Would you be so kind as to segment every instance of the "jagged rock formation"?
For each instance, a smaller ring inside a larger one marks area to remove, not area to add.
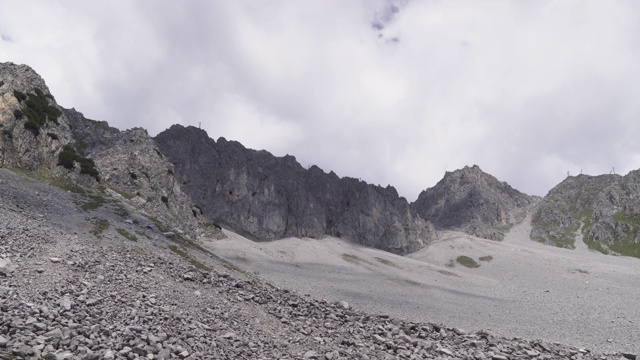
[[[596,176],[582,175],[569,177],[551,190],[540,204],[532,219],[531,239],[562,247],[573,248],[577,236],[582,235],[584,241],[589,247],[606,253],[611,252],[640,257],[640,170],[635,170],[624,176],[613,174]]]
[[[144,129],[133,129],[121,132],[105,123],[85,119],[81,113],[59,107],[40,76],[27,66],[3,62],[0,66],[0,78],[4,82],[0,89],[0,165],[34,171],[46,177],[60,177],[84,188],[99,192],[108,192],[115,196],[119,196],[122,202],[142,211],[188,237],[195,237],[205,229],[213,230],[206,234],[216,237],[220,234],[210,227],[198,227],[200,214],[173,176],[173,166],[164,158]],[[86,164],[70,161],[71,172],[59,165],[61,153],[66,149],[79,159],[86,160]],[[93,177],[82,174],[92,172],[83,168],[87,165],[96,169],[99,175]]]
[[[72,139],[69,124],[66,118],[62,116],[56,118],[47,116],[39,127],[38,136],[25,126],[29,120],[22,112],[30,108],[27,101],[32,105],[33,101],[30,97],[42,100],[59,111],[63,109],[56,104],[43,79],[28,66],[9,63],[0,63],[0,79],[3,83],[0,87],[0,166],[4,166],[27,169],[33,171],[43,169],[56,169],[57,155],[62,149],[63,145],[70,143]],[[28,98],[22,99],[21,94]]]
[[[444,178],[433,187],[421,192],[417,200],[411,205],[421,217],[433,223],[437,228],[462,231],[475,236],[496,240],[502,240],[509,229],[524,218],[526,208],[535,201],[535,198],[522,193],[514,189],[505,182],[500,182],[494,177],[484,172],[475,164],[473,167],[468,167],[445,174]]]
[[[175,166],[176,175],[183,183],[185,189],[207,217],[259,241],[293,236],[318,238],[327,235],[337,236],[370,246],[400,254],[404,254],[418,250],[434,238],[435,233],[431,224],[421,219],[397,193],[393,187],[382,188],[351,178],[340,178],[333,172],[327,174],[315,165],[306,171],[292,156],[276,157],[265,151],[257,151],[246,148],[239,143],[221,138],[217,141],[209,138],[205,131],[192,127],[174,126],[159,134],[155,139],[161,151]]]
[[[165,159],[145,129],[136,128],[123,131],[110,127],[107,123],[85,119],[82,114],[74,110],[64,110],[71,123],[74,137],[82,151],[95,159],[96,166],[100,171],[102,179],[108,184],[107,189],[120,195],[124,201],[165,223],[192,236],[207,228],[199,229],[198,222],[201,212],[195,207],[174,176],[173,165]]]

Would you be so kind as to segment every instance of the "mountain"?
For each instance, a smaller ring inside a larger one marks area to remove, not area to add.
[[[216,244],[239,244],[236,234],[226,241],[203,242],[221,234],[183,190],[183,179],[143,128],[120,131],[103,122],[88,120],[81,113],[58,106],[41,78],[29,67],[0,62],[0,290],[0,360],[51,359],[86,360],[111,359],[237,359],[468,358],[489,359],[526,358],[635,359],[637,355],[625,352],[598,353],[552,341],[502,337],[478,328],[468,331],[413,319],[441,308],[448,318],[461,308],[443,299],[444,292],[461,299],[465,307],[472,300],[509,324],[537,298],[544,313],[559,314],[567,308],[548,308],[548,304],[567,304],[576,308],[575,293],[570,291],[570,302],[559,301],[555,290],[566,281],[582,284],[589,271],[578,269],[553,277],[556,287],[535,288],[518,276],[514,289],[528,300],[513,312],[500,305],[514,302],[492,286],[481,296],[460,284],[476,284],[475,269],[447,269],[431,264],[416,264],[419,276],[430,277],[433,286],[419,278],[400,276],[417,260],[343,242],[330,266],[315,263],[314,246],[326,243],[294,239],[303,246],[314,272],[333,287],[338,277],[349,286],[331,296],[349,296],[357,306],[342,299],[320,300],[305,292],[304,297],[287,287],[292,283],[273,283],[216,255]],[[216,177],[230,196],[249,189],[259,160],[269,165],[258,179],[269,186],[254,187],[258,197],[284,193],[291,208],[322,214],[336,223],[323,228],[312,215],[291,220],[295,226],[359,233],[387,231],[382,238],[407,241],[397,234],[433,233],[428,223],[418,217],[391,187],[383,188],[325,173],[317,167],[302,171],[293,157],[275,158],[267,153],[251,151],[236,143],[218,140],[220,155],[204,165],[219,165],[233,175]],[[597,336],[612,339],[588,343],[599,351],[622,346],[638,348],[632,339],[635,323],[618,321],[607,326],[596,320]],[[287,279],[298,264],[287,261],[287,251],[273,251],[269,256],[284,267]],[[406,302],[419,302],[420,310],[400,317],[380,314],[391,308],[409,312]],[[545,338],[549,332],[548,322],[535,321],[525,326],[536,328]],[[633,309],[608,292],[604,300],[615,300],[613,308]],[[303,276],[295,281],[314,289],[318,284]],[[399,283],[404,291],[390,291],[384,284]],[[376,310],[374,315],[357,309],[366,303]],[[421,243],[403,243],[393,249],[405,250]],[[593,279],[612,281],[599,269]],[[579,317],[567,322],[569,327],[586,320]],[[251,251],[268,246],[252,244],[244,247]],[[364,250],[370,254],[364,259],[352,254]],[[339,276],[335,268],[347,269],[351,274]],[[409,289],[418,289],[423,295],[414,297]],[[274,205],[275,215],[287,214]],[[238,151],[228,158],[228,146]],[[384,296],[371,295],[374,287]],[[195,170],[203,163],[189,162]],[[193,156],[201,157],[195,145]],[[205,133],[201,141],[210,145]]]
[[[374,186],[353,178],[340,178],[334,172],[326,173],[316,166],[305,169],[291,156],[277,157],[264,150],[258,151],[246,148],[239,143],[221,138],[216,141],[208,137],[206,132],[197,128],[175,125],[156,136],[155,140],[160,150],[175,166],[176,175],[204,214],[219,223],[257,240],[269,240],[295,236],[319,238],[329,234],[398,254],[410,253],[423,247],[435,238],[435,232],[431,224],[419,217],[393,187]]]
[[[529,196],[514,189],[505,182],[501,182],[494,177],[482,171],[479,166],[475,165],[451,172],[446,172],[444,178],[433,187],[421,192],[418,198],[411,206],[421,217],[435,225],[438,229],[459,230],[478,237],[496,240],[502,240],[510,228],[524,218],[527,207],[536,201],[535,197]]]
[[[609,174],[597,176],[581,175],[568,177],[549,192],[542,201],[533,216],[531,238],[541,242],[567,248],[574,248],[576,239],[581,238],[590,248],[607,253],[611,252],[626,255],[640,257],[640,170],[635,170],[625,175]]]
[[[206,221],[193,205],[173,175],[173,165],[167,161],[144,129],[134,129],[123,131],[110,127],[106,123],[86,119],[81,113],[58,106],[42,78],[28,66],[9,63],[0,63],[0,132],[0,165],[32,172],[60,186],[76,191],[89,191],[98,199],[113,197],[120,199],[124,212],[134,208],[152,217],[167,230],[172,230],[194,239],[205,230],[198,224]],[[213,228],[209,235],[218,236]]]
[[[140,223],[129,223],[108,206],[84,211],[76,203],[88,200],[85,195],[68,192],[32,178],[0,168],[0,360],[57,359],[78,360],[127,359],[362,359],[364,354],[371,359],[426,358],[455,358],[506,359],[513,354],[524,354],[530,358],[560,359],[576,353],[581,360],[635,358],[633,353],[610,353],[606,356],[579,348],[548,341],[500,337],[493,331],[466,331],[442,325],[403,319],[365,312],[344,301],[326,301],[274,286],[217,258],[193,243],[184,247]],[[112,225],[106,228],[95,229],[96,219]]]

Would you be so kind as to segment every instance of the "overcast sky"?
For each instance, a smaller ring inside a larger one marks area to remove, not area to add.
[[[60,105],[83,112],[88,118],[107,121],[117,128],[145,127],[152,136],[176,123],[203,127],[214,140],[221,136],[281,156],[291,153],[304,167],[315,164],[326,170],[385,186],[390,183],[411,202],[423,190],[432,186],[447,172],[473,164],[528,194],[542,195],[568,175],[609,173],[613,167],[621,174],[640,167],[640,5],[635,1],[533,1],[294,0],[230,1],[105,1],[1,0],[0,5],[0,61],[29,64],[44,78]]]

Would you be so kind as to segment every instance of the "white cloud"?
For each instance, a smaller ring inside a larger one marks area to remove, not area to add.
[[[176,122],[205,128],[211,136],[237,140],[248,146],[270,150],[277,155],[292,154],[305,166],[314,163],[325,169],[385,186],[390,183],[411,201],[422,189],[434,185],[446,171],[474,163],[525,192],[542,195],[571,171],[575,175],[581,170],[594,174],[608,172],[614,165],[619,172],[639,168],[640,149],[635,122],[640,114],[639,29],[640,11],[634,2],[524,1],[316,1],[300,2],[156,1],[152,2],[8,1],[0,4],[0,35],[0,60],[31,64],[45,79],[61,104],[121,128],[144,125],[153,135]]]

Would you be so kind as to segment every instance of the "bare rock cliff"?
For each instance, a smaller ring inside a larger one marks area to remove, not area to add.
[[[400,254],[404,254],[418,250],[430,242],[436,236],[432,225],[420,218],[398,194],[393,187],[382,188],[351,178],[340,178],[333,172],[327,174],[315,165],[305,170],[293,156],[276,157],[265,151],[257,151],[246,148],[239,143],[221,138],[216,141],[208,137],[205,131],[192,127],[174,126],[156,136],[155,140],[162,153],[175,165],[176,176],[181,180],[186,190],[203,213],[215,221],[257,240],[268,240],[293,236],[318,238],[326,235],[337,236],[370,246]]]
[[[84,153],[93,158],[108,191],[130,205],[176,230],[193,237],[204,235],[199,228],[199,221],[202,214],[192,203],[190,198],[184,191],[174,175],[173,165],[163,156],[145,129],[137,128],[121,131],[110,126],[105,122],[100,122],[87,119],[80,113],[72,109],[64,111],[72,126],[72,133],[77,142],[77,146]]]
[[[29,67],[25,65],[16,65],[12,63],[0,63],[0,119],[0,166],[20,168],[32,171],[44,169],[48,170],[56,168],[57,156],[62,149],[63,145],[70,143],[72,139],[68,120],[61,113],[62,108],[58,106],[42,78]]]
[[[583,241],[592,249],[607,253],[612,253],[640,257],[640,170],[635,170],[624,176],[613,174],[595,176],[581,175],[569,177],[555,187],[546,195],[532,219],[532,226],[531,238],[547,244],[574,249],[577,236],[582,236]]]
[[[120,198],[122,202],[135,208],[191,238],[201,234],[198,223],[204,221],[173,175],[173,166],[162,155],[144,129],[134,129],[123,131],[109,127],[107,123],[85,119],[81,113],[58,106],[42,78],[31,67],[0,62],[0,166],[35,172],[46,178],[60,180],[96,193],[107,193]]]
[[[434,224],[437,228],[462,231],[475,236],[495,240],[502,240],[510,228],[524,218],[526,207],[533,203],[536,199],[514,189],[505,182],[501,182],[494,177],[482,171],[478,166],[472,166],[444,174],[444,178],[433,187],[421,192],[418,198],[411,206],[420,216]]]

